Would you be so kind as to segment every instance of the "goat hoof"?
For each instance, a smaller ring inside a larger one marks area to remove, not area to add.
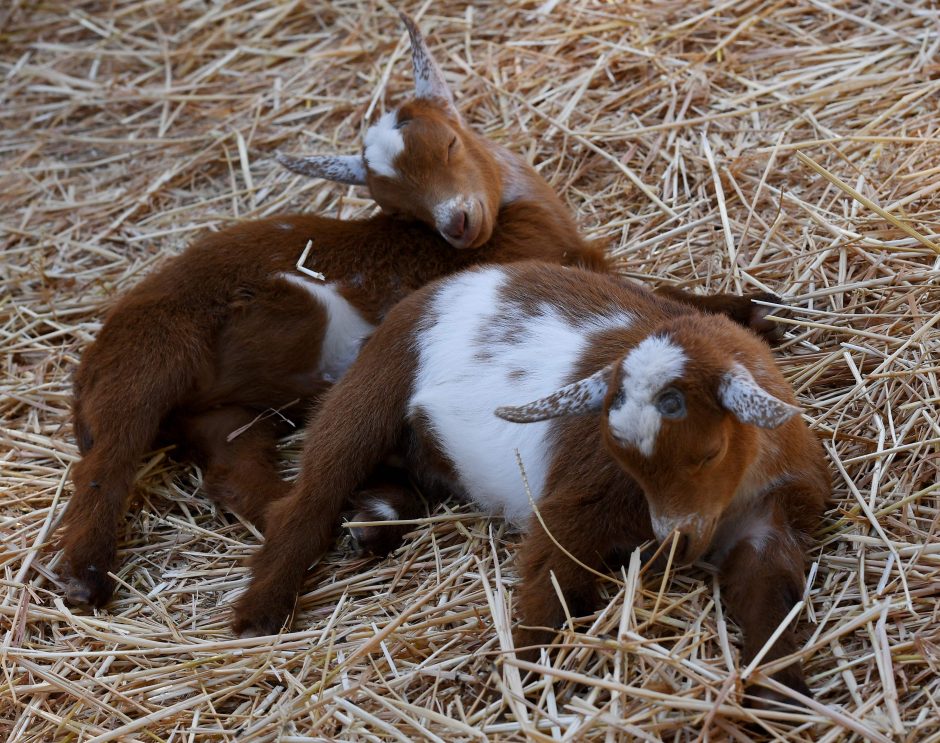
[[[780,315],[784,310],[773,308],[758,304],[756,302],[768,302],[776,304],[785,304],[784,300],[777,295],[767,292],[761,292],[747,295],[743,298],[746,304],[741,315],[736,319],[771,344],[777,344],[783,339],[785,332],[785,326],[767,319],[770,314]]]
[[[256,603],[241,602],[235,610],[232,625],[235,635],[240,638],[248,638],[268,636],[278,634],[284,625],[289,613],[289,609],[286,613],[275,610],[273,604],[260,601]]]
[[[82,606],[101,607],[108,603],[113,593],[114,581],[94,566],[90,565],[82,570],[74,572],[68,579],[65,585],[65,597],[67,602],[74,606]]]

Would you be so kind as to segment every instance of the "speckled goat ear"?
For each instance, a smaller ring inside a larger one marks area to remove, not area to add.
[[[569,384],[547,396],[520,406],[504,406],[496,409],[495,415],[508,421],[522,423],[542,421],[563,416],[597,412],[602,408],[613,373],[613,365],[608,365],[588,377]]]
[[[780,400],[763,389],[754,379],[749,370],[739,364],[735,364],[733,368],[724,374],[719,389],[719,398],[723,407],[744,423],[768,429],[776,428],[801,412],[800,408]]]
[[[277,152],[274,158],[284,167],[299,174],[351,185],[366,185],[366,167],[362,157],[350,155],[342,156],[333,156],[321,155],[302,157],[295,157]]]
[[[400,12],[399,14],[409,34],[411,43],[414,78],[414,94],[417,99],[435,99],[446,104],[455,118],[460,119],[451,90],[445,81],[442,72],[432,56],[422,35],[416,24],[407,14]]]

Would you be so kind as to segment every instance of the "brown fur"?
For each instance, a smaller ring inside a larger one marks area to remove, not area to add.
[[[828,478],[821,448],[799,417],[770,432],[741,423],[715,402],[720,375],[735,358],[760,371],[761,385],[788,401],[793,395],[775,367],[766,345],[723,318],[707,318],[689,307],[600,275],[536,264],[520,264],[510,269],[511,283],[507,294],[522,315],[546,301],[572,321],[619,307],[639,317],[633,326],[601,334],[580,362],[573,379],[580,379],[619,359],[649,333],[665,328],[684,342],[690,339],[692,364],[678,382],[688,399],[688,417],[681,421],[665,421],[657,439],[655,455],[648,460],[613,439],[607,426],[606,408],[617,386],[614,378],[602,415],[561,417],[553,423],[551,463],[539,510],[549,532],[577,559],[593,569],[603,569],[607,560],[653,537],[649,508],[667,506],[710,517],[705,531],[689,538],[684,557],[693,559],[707,550],[719,560],[725,598],[744,633],[744,660],[753,657],[799,597],[803,583],[803,557],[828,497]],[[391,452],[404,452],[412,474],[456,487],[454,472],[419,411],[407,411],[416,369],[416,336],[429,318],[428,307],[435,285],[410,296],[390,313],[340,383],[331,390],[309,428],[300,477],[289,495],[271,507],[264,546],[253,560],[253,582],[236,607],[235,629],[242,634],[276,633],[290,612],[308,565],[328,550],[339,510],[371,470]],[[553,572],[572,612],[588,612],[597,602],[597,589],[590,573],[564,555],[533,517],[518,556],[521,579],[517,605],[522,622],[514,636],[523,656],[533,657],[539,645],[549,642],[564,616],[548,575]],[[767,538],[774,548],[762,550],[735,535],[742,528],[736,509],[757,508],[770,525]],[[771,648],[768,660],[794,651],[793,633],[787,630]],[[789,686],[807,691],[797,664],[777,674]],[[761,494],[753,503],[738,503],[729,497],[742,486]]]

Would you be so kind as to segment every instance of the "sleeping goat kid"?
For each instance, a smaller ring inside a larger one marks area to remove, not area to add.
[[[745,660],[754,656],[802,594],[804,557],[827,499],[829,479],[820,446],[799,417],[793,394],[763,341],[724,317],[710,316],[601,274],[529,262],[470,270],[422,289],[394,308],[339,384],[332,389],[309,428],[300,477],[290,494],[269,509],[264,545],[253,561],[253,581],[236,606],[235,629],[245,635],[277,632],[290,612],[308,566],[329,547],[340,508],[375,465],[392,452],[402,455],[422,488],[446,488],[490,512],[529,527],[520,551],[519,625],[514,642],[530,658],[565,618],[548,575],[553,571],[573,612],[590,611],[598,596],[592,575],[560,551],[533,517],[514,454],[518,450],[546,529],[583,564],[599,570],[614,553],[677,533],[677,554],[685,563],[706,556],[720,566],[724,596],[743,631]],[[773,645],[766,659],[778,658],[794,650],[794,636],[788,628]],[[806,692],[801,669],[795,663],[776,674],[780,681]],[[393,500],[372,504],[373,518],[394,519],[399,509]]]
[[[103,605],[112,594],[118,531],[140,460],[153,445],[178,444],[203,467],[203,487],[213,500],[262,526],[266,505],[288,492],[276,468],[276,439],[291,423],[302,424],[308,409],[354,359],[361,344],[394,303],[431,280],[480,262],[503,263],[531,258],[606,270],[602,250],[581,238],[570,212],[543,179],[524,160],[480,136],[466,125],[415,24],[403,17],[411,37],[415,83],[414,96],[367,130],[362,155],[281,158],[287,166],[309,175],[366,186],[384,212],[368,219],[346,221],[299,214],[242,223],[205,237],[136,286],[112,308],[96,341],[86,350],[75,377],[74,424],[82,458],[73,469],[74,492],[65,515],[66,592],[71,603]],[[729,315],[763,333],[774,326],[763,318],[766,311],[743,296],[686,297],[687,301]],[[324,282],[295,270],[295,263],[310,240],[313,244],[307,267],[326,275]]]

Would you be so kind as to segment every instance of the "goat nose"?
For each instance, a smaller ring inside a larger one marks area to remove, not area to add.
[[[459,211],[451,217],[445,231],[450,237],[459,238],[463,236],[466,230],[468,216],[466,211]]]

